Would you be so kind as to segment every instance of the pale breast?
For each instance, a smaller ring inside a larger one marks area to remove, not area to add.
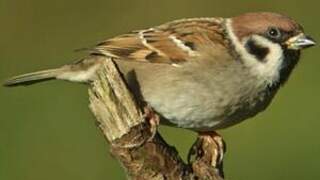
[[[264,109],[270,101],[271,97],[269,94],[265,93],[262,87],[256,87],[255,78],[249,78],[238,62],[232,63],[222,66],[213,65],[212,67],[195,64],[189,66],[177,67],[165,64],[145,64],[141,67],[141,63],[128,63],[124,61],[119,61],[120,68],[127,73],[127,78],[135,92],[140,92],[140,97],[154,108],[164,119],[161,123],[196,130],[212,130],[229,126],[235,124],[256,114]]]

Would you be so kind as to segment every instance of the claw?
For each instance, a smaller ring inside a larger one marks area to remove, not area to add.
[[[199,135],[196,141],[192,146],[188,154],[188,163],[193,165],[198,164],[202,162],[206,164],[208,164],[213,168],[218,171],[222,178],[223,176],[224,178],[223,167],[223,160],[224,154],[226,151],[226,146],[224,141],[220,135],[218,133],[214,132],[199,132]],[[195,156],[193,161],[192,158],[193,156]]]
[[[158,127],[160,123],[160,119],[158,115],[153,111],[150,105],[146,105],[148,106],[144,107],[144,117],[149,124],[150,126],[151,137],[147,140],[150,141],[153,139],[157,132],[157,127]]]

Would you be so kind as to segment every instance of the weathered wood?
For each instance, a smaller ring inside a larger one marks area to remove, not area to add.
[[[118,70],[115,64],[111,59],[105,58],[105,62],[102,68],[97,74],[97,80],[93,82],[89,90],[90,100],[90,107],[96,118],[103,133],[111,145],[111,152],[120,162],[126,171],[128,178],[140,180],[163,179],[208,179],[219,180],[223,179],[222,166],[216,164],[220,161],[218,145],[210,135],[203,136],[199,136],[197,145],[194,150],[195,156],[193,161],[188,164],[183,162],[175,148],[167,144],[154,127],[154,122],[156,122],[156,115],[152,116],[147,116],[143,114],[143,107],[139,107]]]

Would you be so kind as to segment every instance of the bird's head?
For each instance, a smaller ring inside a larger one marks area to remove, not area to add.
[[[315,41],[310,37],[305,34],[302,26],[292,19],[286,16],[275,13],[261,12],[259,13],[249,13],[227,19],[226,24],[227,32],[235,50],[244,64],[251,69],[252,73],[262,78],[263,81],[267,81],[270,85],[279,82],[284,84],[292,70],[299,60],[301,50],[315,45]]]

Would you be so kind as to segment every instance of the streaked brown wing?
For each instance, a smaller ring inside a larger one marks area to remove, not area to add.
[[[197,18],[195,19],[186,19],[174,21],[152,28],[145,30],[135,31],[109,39],[100,43],[94,48],[93,53],[96,53],[120,59],[131,60],[144,62],[161,63],[178,64],[199,55],[202,46],[210,46],[219,43],[223,45],[224,43],[224,37],[222,25],[223,18]]]

